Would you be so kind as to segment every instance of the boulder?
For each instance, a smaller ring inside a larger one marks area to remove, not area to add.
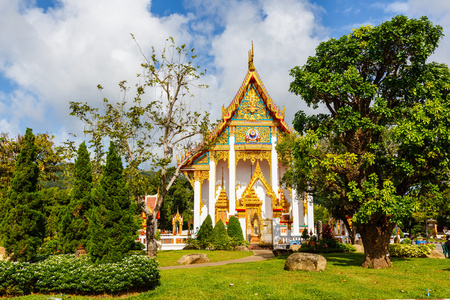
[[[277,257],[283,255],[292,254],[293,252],[293,250],[291,249],[275,249],[272,251],[275,257]]]
[[[362,244],[355,244],[353,245],[356,249],[356,252],[360,252],[364,253],[364,248]]]
[[[177,263],[180,264],[185,264],[187,265],[194,264],[209,263],[209,259],[206,254],[200,253],[196,253],[194,254],[189,254],[185,255],[178,260]]]
[[[436,250],[432,250],[430,254],[426,257],[431,258],[445,259],[445,258],[444,254],[440,251]]]
[[[235,250],[237,251],[248,252],[249,252],[249,249],[245,246],[237,246]]]
[[[299,252],[301,253],[295,253],[289,256],[285,263],[284,270],[295,271],[299,270],[310,271],[316,271],[314,272],[324,271],[326,267],[326,258],[321,255],[310,253]]]
[[[290,245],[289,249],[295,252],[299,250],[301,247],[301,245]]]

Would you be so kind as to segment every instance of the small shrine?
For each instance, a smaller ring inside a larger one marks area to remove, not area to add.
[[[240,221],[244,236],[249,243],[268,244],[277,244],[283,236],[300,236],[304,228],[314,233],[314,222],[312,198],[307,192],[299,193],[279,183],[288,166],[280,164],[275,146],[284,136],[292,134],[292,130],[285,121],[285,109],[280,109],[274,102],[265,88],[253,62],[254,54],[253,45],[248,58],[248,70],[234,98],[227,107],[222,106],[222,119],[210,134],[214,144],[207,150],[192,149],[195,155],[181,166],[181,170],[189,180],[194,190],[194,228],[196,232],[209,213],[215,223],[220,219],[227,225],[230,216],[236,216]],[[183,161],[183,157],[177,161]]]

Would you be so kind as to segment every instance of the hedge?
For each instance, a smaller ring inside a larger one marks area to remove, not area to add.
[[[105,293],[116,294],[127,291],[149,289],[153,288],[159,281],[160,276],[156,259],[145,256],[137,255],[126,257],[117,263],[97,264],[93,264],[86,255],[77,259],[73,254],[51,256],[46,260],[35,263],[24,263],[0,261],[0,295],[22,295],[32,293],[62,293],[85,294],[96,294]]]
[[[419,245],[403,244],[389,244],[388,248],[391,257],[425,257],[431,253],[431,250],[433,250],[437,247],[433,244],[423,244]]]

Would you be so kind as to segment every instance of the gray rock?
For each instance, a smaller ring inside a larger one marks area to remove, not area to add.
[[[249,252],[249,249],[245,246],[237,246],[235,250],[237,251],[248,252]]]
[[[209,259],[206,254],[201,253],[197,253],[195,254],[189,254],[185,255],[178,260],[177,263],[180,264],[187,264],[185,265],[194,264],[209,263]]]
[[[314,272],[324,271],[326,267],[326,258],[321,255],[310,253],[295,253],[290,255],[286,261],[284,269],[291,271],[303,270],[308,271],[316,271]]]

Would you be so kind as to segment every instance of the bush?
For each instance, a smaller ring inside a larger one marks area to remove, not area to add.
[[[401,243],[402,244],[411,244],[411,240],[412,239],[406,238],[402,240]]]
[[[91,263],[88,256],[77,258],[73,255],[60,255],[53,256],[44,261],[33,264],[27,263],[17,263],[0,261],[0,295],[18,295],[29,294],[30,292],[39,293],[75,293],[86,294],[119,293],[125,291],[147,289],[152,288],[158,283],[160,276],[156,259],[140,255],[126,257],[117,263],[97,264]]]
[[[431,253],[431,250],[433,250],[437,247],[433,244],[423,244],[419,245],[401,244],[389,244],[389,248],[388,246],[389,252],[391,257],[425,257]]]
[[[215,226],[213,230],[212,241],[215,250],[225,250],[229,249],[229,239],[224,225],[222,220],[219,219]]]
[[[210,215],[208,215],[203,222],[197,234],[197,240],[203,243],[211,243],[212,241],[212,235],[213,229],[212,224],[212,220]]]
[[[306,229],[305,227],[302,233],[301,238],[305,240],[309,239],[309,235],[307,227]]]
[[[238,242],[244,242],[244,239],[240,222],[239,221],[235,216],[231,216],[228,223],[227,233],[230,238]]]
[[[303,243],[299,250],[300,252],[323,253],[351,253],[356,251],[356,249],[353,245],[340,243],[337,239],[322,239],[317,242],[313,236],[307,243]]]

